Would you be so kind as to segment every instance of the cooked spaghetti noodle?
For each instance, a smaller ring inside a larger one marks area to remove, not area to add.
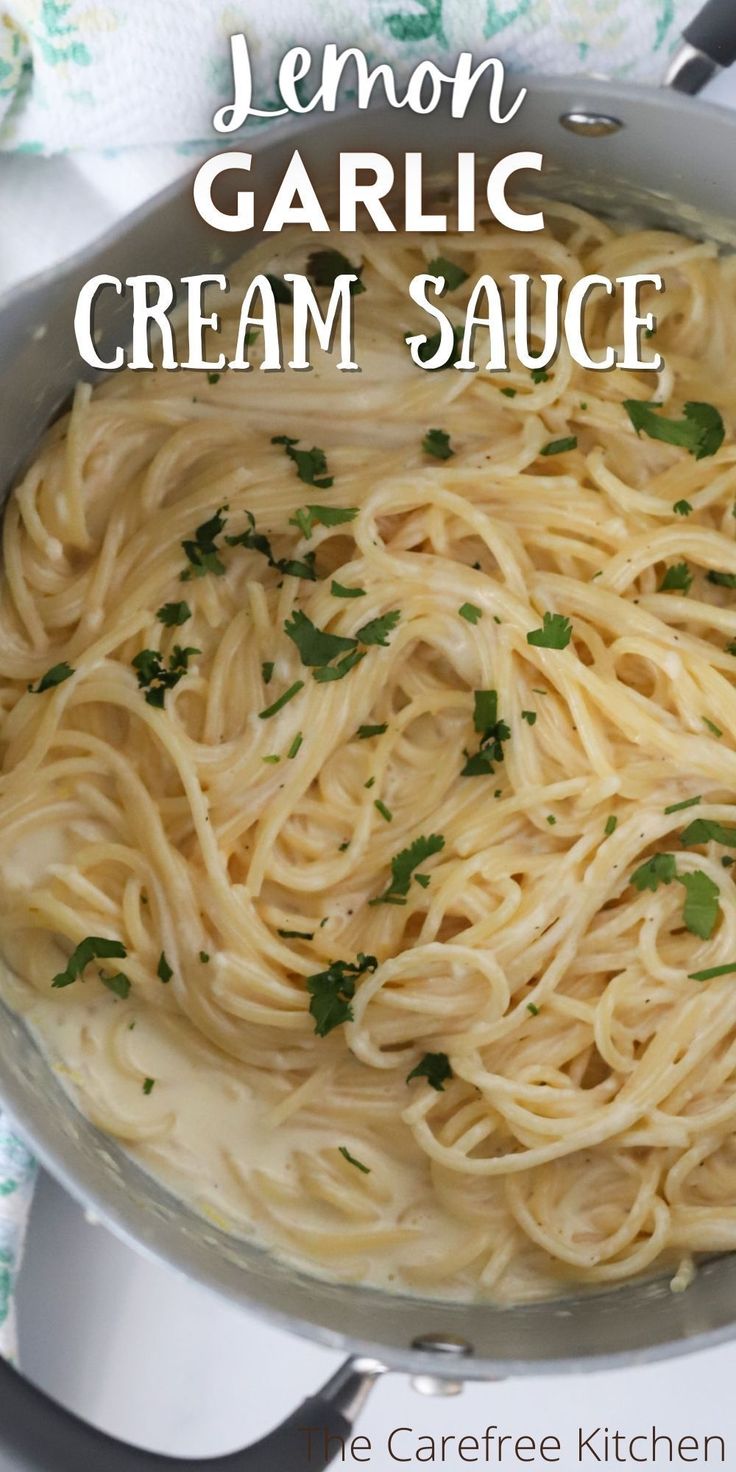
[[[84,1112],[202,1211],[336,1277],[509,1302],[668,1266],[684,1282],[693,1253],[736,1246],[736,900],[729,858],[736,842],[736,457],[732,344],[736,314],[736,260],[673,233],[621,233],[571,207],[558,206],[543,237],[514,238],[492,228],[440,244],[465,273],[560,270],[569,282],[587,272],[664,271],[666,294],[656,300],[662,375],[582,372],[562,354],[547,372],[424,372],[412,365],[402,337],[421,328],[405,282],[441,249],[434,241],[348,236],[336,243],[364,272],[354,307],[360,374],[339,374],[326,354],[310,374],[259,374],[256,339],[249,373],[119,373],[94,392],[80,386],[71,413],[53,427],[5,512],[0,627],[2,730],[0,927],[10,1001],[26,1013]],[[715,405],[727,424],[721,448],[676,431],[674,444],[636,431],[623,401],[658,401],[655,416],[694,428],[682,404]],[[315,242],[290,236],[272,270],[299,269]],[[616,342],[615,305],[596,305],[591,343]],[[445,297],[460,323],[467,281]],[[239,267],[242,281],[267,260],[258,252]]]

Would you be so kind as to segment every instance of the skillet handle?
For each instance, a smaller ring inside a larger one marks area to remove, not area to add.
[[[240,1451],[220,1457],[192,1460],[166,1456],[131,1446],[92,1427],[29,1382],[0,1357],[0,1423],[3,1452],[8,1455],[13,1472],[80,1472],[85,1468],[109,1472],[321,1472],[350,1440],[352,1425],[377,1377],[386,1369],[377,1360],[349,1359],[314,1396],[309,1397],[279,1426],[261,1440]],[[307,1428],[314,1429],[310,1440]]]
[[[736,62],[736,10],[732,0],[707,0],[707,2],[690,23],[683,32],[684,40],[718,67],[726,68]]]
[[[707,0],[707,2],[684,30],[682,43],[672,58],[664,78],[664,85],[687,95],[697,95],[719,70],[731,66],[736,60],[736,7],[733,0]]]

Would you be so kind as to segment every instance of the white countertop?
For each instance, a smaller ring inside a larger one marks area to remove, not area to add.
[[[104,1228],[89,1225],[78,1207],[48,1177],[41,1182],[33,1210],[27,1256],[18,1297],[21,1356],[28,1373],[63,1402],[107,1430],[156,1450],[191,1456],[223,1453],[258,1437],[325,1379],[339,1361],[335,1354],[263,1325],[119,1243]],[[736,1468],[736,1344],[656,1365],[574,1379],[550,1378],[471,1386],[457,1399],[420,1398],[402,1376],[387,1377],[377,1386],[359,1424],[379,1450],[369,1465],[377,1472],[389,1472],[385,1441],[392,1426],[405,1425],[427,1433],[479,1434],[489,1422],[515,1434],[557,1435],[569,1452],[560,1465],[573,1472],[577,1425],[617,1427],[629,1434],[656,1426],[672,1435],[722,1434],[732,1442],[726,1465]],[[0,245],[0,289],[62,258],[108,228],[115,218],[191,167],[191,159],[166,149],[50,160],[0,156],[0,218],[13,225],[3,229]],[[708,93],[714,99],[736,107],[736,77],[722,76]],[[450,1452],[441,1466],[451,1472],[466,1465]]]

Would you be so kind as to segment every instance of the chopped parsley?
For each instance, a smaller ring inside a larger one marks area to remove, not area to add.
[[[715,737],[719,739],[723,737],[723,731],[713,722],[707,717],[703,717],[703,721],[706,726]]]
[[[664,814],[669,815],[689,808],[700,804],[702,797],[698,795],[665,807]]]
[[[443,1092],[445,1083],[453,1077],[453,1072],[447,1054],[440,1052],[434,1053],[430,1052],[425,1054],[418,1064],[411,1071],[406,1078],[407,1083],[416,1078],[425,1078],[431,1088],[439,1092]]]
[[[686,888],[686,899],[683,912],[683,918],[686,928],[692,933],[703,939],[709,939],[716,923],[718,912],[720,891],[717,885],[702,870],[677,876],[678,882]]]
[[[339,1154],[351,1165],[364,1174],[371,1174],[370,1168],[353,1156],[345,1146],[339,1146]]]
[[[612,835],[616,830],[618,822],[618,816],[611,814],[607,819],[604,828],[604,835],[607,837]]]
[[[540,456],[548,457],[574,450],[577,446],[578,442],[577,437],[573,435],[560,438],[547,443],[539,451]]]
[[[165,627],[179,627],[191,617],[191,609],[186,601],[179,601],[166,603],[157,610],[156,617]]]
[[[444,461],[452,457],[455,452],[451,446],[449,433],[438,428],[431,428],[424,436],[422,440],[422,448],[425,453],[439,460]]]
[[[150,1095],[155,1085],[155,1079],[148,1077],[144,1080],[143,1087],[143,1091],[144,1095]]]
[[[712,584],[730,589],[736,588],[736,574],[711,570],[707,574],[707,580]]]
[[[303,736],[301,732],[297,732],[287,752],[287,759],[294,759],[303,743]]]
[[[393,821],[393,814],[379,798],[374,801],[374,806],[379,813],[387,823]]]
[[[440,347],[441,339],[441,332],[439,331],[425,338],[424,344],[416,348],[420,363],[425,364],[436,355]],[[464,329],[456,325],[453,329],[454,343],[449,357],[445,361],[429,371],[441,371],[450,367],[457,361],[460,355],[460,348]],[[410,342],[412,334],[405,336],[405,341]]]
[[[477,752],[470,754],[466,752],[466,762],[460,773],[461,776],[482,776],[494,773],[496,764],[504,760],[503,743],[511,738],[511,730],[504,721],[498,719],[498,696],[495,690],[474,691],[474,729],[482,736]]]
[[[276,754],[268,754],[262,758],[262,761],[267,764],[271,764],[274,765],[279,763],[281,759],[280,755]]]
[[[683,846],[687,847],[712,841],[716,842],[726,847],[736,848],[736,827],[727,827],[716,820],[701,818],[697,818],[690,823],[680,836],[680,841]]]
[[[640,892],[647,890],[656,891],[660,883],[668,885],[677,877],[675,855],[668,853],[658,853],[646,861],[633,872],[630,877],[630,883]]]
[[[562,650],[569,645],[572,635],[572,627],[569,618],[557,613],[544,612],[543,617],[543,624],[541,628],[531,631],[526,635],[527,643],[533,646]]]
[[[335,597],[350,599],[366,596],[366,590],[362,588],[352,588],[344,585],[333,579],[331,583],[331,595]]]
[[[162,951],[157,966],[157,976],[161,982],[165,984],[169,982],[173,975],[173,970],[167,961],[164,951]]]
[[[210,955],[202,949],[199,953],[199,959],[202,964],[208,964],[210,960]]]
[[[521,716],[522,720],[526,721],[531,728],[536,723],[537,717],[537,712],[530,710],[521,710]]]
[[[539,1007],[530,1002],[526,1004],[527,1009],[532,1016],[536,1016],[539,1015]]]
[[[431,260],[427,266],[427,272],[433,275],[443,277],[446,290],[450,292],[455,290],[468,279],[468,274],[463,267],[443,256],[439,256]]]
[[[530,375],[533,383],[538,384],[549,380],[550,375],[546,370],[542,368],[536,368],[531,370]]]
[[[658,591],[681,591],[687,595],[693,581],[693,576],[686,561],[681,562],[667,567]]]
[[[218,371],[212,371],[207,373],[207,380],[208,384],[213,385],[217,383],[221,377],[221,373]]]
[[[458,610],[459,615],[471,624],[477,624],[483,613],[482,609],[471,603],[467,602],[462,604]]]
[[[123,1001],[129,996],[131,985],[129,978],[122,972],[111,974],[99,971],[99,978],[103,985],[111,992]]]
[[[76,672],[67,662],[63,661],[48,669],[40,679],[37,686],[29,685],[28,689],[29,693],[42,693],[61,684]]]
[[[314,939],[314,932],[303,932],[298,930],[278,928],[276,933],[282,938],[288,939],[292,938],[310,941]]]
[[[727,963],[712,967],[693,973],[688,974],[688,979],[692,979],[698,981],[705,981],[717,978],[726,975],[736,973],[736,963]]]
[[[286,435],[272,436],[271,443],[275,445],[282,445],[286,453],[295,465],[299,479],[306,484],[314,486],[319,489],[329,489],[333,483],[333,477],[327,474],[327,465],[326,454],[321,448],[313,447],[309,450],[296,449],[299,441]]]
[[[364,266],[356,267],[338,250],[332,247],[312,252],[307,259],[307,272],[317,286],[334,286],[338,275],[351,274],[358,278],[350,284],[350,295],[356,296],[365,292],[366,288],[361,278]]]
[[[55,975],[51,983],[52,988],[66,987],[79,979],[87,966],[93,959],[125,958],[127,954],[125,946],[119,941],[101,937],[89,936],[80,942],[70,956],[65,970]]]
[[[245,531],[236,536],[226,536],[226,542],[232,546],[241,545],[264,556],[270,567],[283,574],[312,581],[316,580],[315,556],[313,552],[307,553],[303,559],[292,559],[275,557],[270,540],[266,535],[257,531],[255,519],[250,511],[246,510],[249,526]]]
[[[557,817],[553,814],[549,814],[546,818],[547,824],[551,826],[555,826],[557,822]]]
[[[318,683],[334,682],[343,678],[365,658],[366,651],[357,649],[338,660],[336,664],[318,667],[313,670],[313,677]]]
[[[271,705],[259,713],[259,718],[263,720],[271,717],[277,713],[293,698],[304,688],[304,681],[300,681],[295,682]]]
[[[388,637],[394,630],[400,620],[401,615],[399,610],[393,610],[368,622],[356,631],[356,640],[365,645],[387,647]]]
[[[353,1010],[351,1004],[355,994],[355,980],[366,973],[376,972],[378,962],[376,957],[359,952],[355,963],[339,960],[331,962],[326,970],[306,978],[307,989],[311,997],[309,1011],[315,1023],[315,1034],[324,1037],[336,1027],[353,1019]]]
[[[189,658],[201,652],[198,648],[174,645],[168,661],[168,666],[164,665],[162,652],[153,650],[142,650],[132,661],[132,666],[136,670],[139,688],[143,690],[146,702],[155,708],[163,709],[167,690],[173,689],[188,671]]]
[[[180,576],[182,581],[203,577],[208,573],[218,576],[224,576],[225,568],[219,556],[220,549],[217,544],[217,539],[223,532],[227,519],[224,513],[228,510],[228,506],[221,506],[211,517],[196,528],[193,537],[182,542],[182,547],[190,565]]]
[[[356,733],[357,739],[367,739],[371,737],[383,734],[389,728],[387,723],[372,725],[360,725]]]
[[[715,454],[723,442],[725,430],[721,415],[713,405],[700,402],[687,402],[684,406],[684,418],[680,420],[671,419],[655,412],[655,406],[645,401],[625,400],[623,405],[637,434],[645,433],[648,437],[686,449],[698,460]]]
[[[263,683],[266,687],[270,682],[274,672],[275,665],[273,661],[266,661],[261,663],[261,672]]]
[[[351,522],[358,516],[358,508],[348,508],[328,507],[320,505],[307,505],[298,509],[293,517],[289,518],[289,524],[297,527],[306,539],[310,539],[314,525],[318,524],[329,527]]]
[[[266,273],[266,279],[269,283],[272,289],[275,302],[279,304],[288,305],[293,304],[293,292],[290,286],[281,278],[271,273]]]
[[[681,516],[687,516],[691,514],[693,509],[692,504],[685,499],[681,499],[672,505],[674,513]]]
[[[513,398],[517,396],[517,389],[510,387],[504,387],[499,390],[503,395],[509,398]]]
[[[284,628],[287,635],[297,647],[303,664],[309,667],[320,667],[328,665],[338,656],[356,649],[358,642],[356,638],[337,635],[320,630],[302,610],[297,609],[285,623]]]
[[[392,879],[387,889],[380,895],[370,901],[370,905],[385,903],[405,905],[413,876],[425,888],[429,882],[429,876],[414,873],[428,858],[442,851],[445,845],[444,836],[437,834],[426,836],[420,836],[391,860]]]

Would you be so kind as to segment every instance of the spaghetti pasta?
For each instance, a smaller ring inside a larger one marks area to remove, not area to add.
[[[665,1263],[686,1283],[692,1254],[736,1246],[736,900],[730,858],[736,843],[736,440],[707,440],[714,419],[734,420],[736,389],[729,371],[736,306],[736,259],[673,233],[617,230],[570,205],[547,206],[548,232],[519,241],[492,225],[440,245],[461,270],[444,308],[458,315],[479,272],[560,271],[566,278],[664,270],[666,292],[657,302],[661,375],[584,372],[562,352],[548,371],[421,372],[410,361],[401,338],[419,328],[404,285],[440,247],[411,237],[329,237],[363,268],[355,307],[362,373],[338,375],[326,354],[308,375],[145,373],[79,388],[71,412],[53,426],[6,509],[0,612],[2,934],[5,994],[28,1018],[85,1114],[202,1211],[338,1278],[391,1284],[395,1289],[519,1301],[580,1284],[610,1283]],[[315,243],[295,233],[237,268],[297,269]],[[593,343],[616,342],[616,305],[602,299],[594,309]],[[660,417],[651,432],[632,422],[631,400]],[[688,428],[663,441],[663,420]]]

